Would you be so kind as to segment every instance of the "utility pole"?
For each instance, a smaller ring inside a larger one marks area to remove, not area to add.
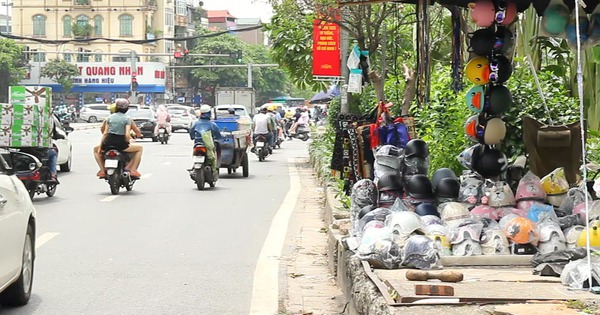
[[[130,54],[131,62],[131,73],[132,77],[137,75],[137,54],[135,50],[131,50],[131,56]],[[136,88],[133,87],[133,84],[131,84],[131,89],[130,87],[131,92],[130,101],[131,104],[137,104],[137,93]]]
[[[340,112],[344,114],[349,113],[348,94],[347,90],[348,88],[349,70],[347,64],[348,59],[349,41],[349,35],[347,30],[344,26],[344,22],[341,22],[341,38],[340,49],[342,57],[341,72],[342,70],[342,82],[340,91],[341,95],[341,105]]]
[[[252,86],[253,88],[252,79],[252,65],[253,64],[249,63],[247,65],[247,87],[251,88]]]

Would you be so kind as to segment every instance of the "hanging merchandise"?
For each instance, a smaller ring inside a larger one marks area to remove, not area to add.
[[[567,25],[569,21],[570,12],[566,5],[564,5],[562,1],[554,1],[550,3],[544,12],[542,18],[541,28],[543,32],[550,36],[559,37],[563,35],[566,29]]]
[[[436,208],[433,204],[424,202],[416,206],[415,211],[415,213],[422,217],[432,215],[430,216],[435,216],[439,217],[440,215]]]
[[[473,163],[472,163],[474,154],[475,155],[479,155],[481,151],[482,149],[483,151],[483,145],[480,144],[476,144],[462,151],[457,157],[458,160],[461,165],[470,170],[474,171],[473,167]]]
[[[470,47],[475,54],[482,56],[487,56],[493,54],[505,54],[514,44],[514,37],[511,31],[507,28],[503,26],[497,26],[496,28],[494,26],[478,30],[471,34]]]
[[[584,10],[580,8],[579,25],[579,32],[581,45],[583,48],[587,47],[588,35],[590,28],[590,21],[586,15]],[[567,42],[573,48],[577,48],[577,27],[576,22],[575,11],[574,9],[571,18],[570,18],[565,30]]]
[[[589,227],[582,231],[578,238],[577,243],[577,247],[587,247],[587,236],[589,233],[590,242],[590,246],[597,250],[600,250],[600,220],[595,220],[590,222]]]
[[[474,112],[478,114],[482,113],[484,109],[485,103],[485,89],[484,85],[475,85],[468,90],[466,94],[466,104],[469,109]]]
[[[505,234],[502,230],[498,228],[483,230],[480,238],[480,242],[483,255],[506,255],[510,254],[509,245],[508,241]]]
[[[423,269],[437,269],[441,267],[439,264],[440,256],[439,252],[436,249],[433,241],[428,237],[421,235],[412,235],[407,241],[405,245],[403,254],[402,265],[412,268]]]
[[[560,228],[555,222],[549,221],[545,221],[539,224],[540,238],[537,248],[539,254],[546,254],[566,249],[566,240],[562,230]]]
[[[509,90],[505,86],[501,85],[494,85],[489,88],[486,99],[487,100],[484,108],[485,112],[491,115],[500,115],[509,110],[513,105],[512,95]]]
[[[476,85],[484,85],[489,82],[490,74],[490,67],[488,59],[486,57],[478,56],[470,60],[467,64],[465,70],[465,74],[468,80],[472,83]]]
[[[495,17],[494,21],[499,24],[504,25],[508,25],[515,21],[517,14],[517,7],[514,1],[506,0],[501,0],[499,1],[495,1],[496,7]]]
[[[498,84],[506,82],[511,76],[513,71],[511,62],[508,58],[502,55],[494,55],[491,59],[489,63],[489,81]]]
[[[531,244],[536,245],[539,239],[539,233],[536,226],[534,222],[526,218],[520,217],[516,217],[509,221],[504,229],[505,234],[509,240],[517,244]]]
[[[576,225],[571,227],[564,230],[564,233],[566,241],[566,247],[569,248],[576,248],[577,246],[577,242],[581,233],[586,229],[586,227],[581,225]]]
[[[493,2],[490,0],[479,0],[475,2],[468,4],[470,9],[472,21],[481,27],[489,27],[495,22],[496,18],[496,9]]]
[[[507,159],[504,153],[497,149],[490,148],[486,148],[478,155],[474,155],[472,163],[474,164],[473,166],[474,170],[478,173],[484,178],[495,178],[501,175],[507,169],[508,163]]]
[[[551,204],[557,207],[560,207],[565,199],[566,199],[569,188],[569,184],[565,176],[563,167],[556,169],[552,172],[541,179],[541,184],[544,191],[546,193],[547,201]]]
[[[499,118],[495,117],[489,118],[485,118],[481,115],[470,116],[464,126],[465,132],[470,139],[480,142],[481,144],[492,145],[500,144],[506,135],[506,124]]]

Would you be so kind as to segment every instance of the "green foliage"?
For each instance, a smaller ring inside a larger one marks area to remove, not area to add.
[[[25,69],[26,61],[23,54],[22,46],[16,44],[13,40],[7,39],[0,39],[0,102],[8,102],[8,86],[18,84],[25,74]]]
[[[79,75],[79,70],[77,66],[73,64],[67,62],[62,59],[57,59],[51,60],[43,66],[41,70],[41,76],[49,78],[54,81],[60,84],[63,89],[63,93],[68,93],[73,85],[73,78]]]

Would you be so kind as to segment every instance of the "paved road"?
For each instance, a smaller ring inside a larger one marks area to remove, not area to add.
[[[8,310],[0,308],[3,314],[247,314],[250,308],[256,264],[272,221],[290,187],[289,158],[307,156],[307,144],[296,140],[287,143],[264,163],[259,163],[253,154],[250,159],[250,178],[242,178],[240,173],[228,176],[224,169],[215,189],[198,191],[185,170],[190,164],[191,143],[186,133],[175,133],[168,146],[144,140],[144,157],[140,171],[144,175],[131,192],[123,192],[117,197],[111,197],[107,183],[94,177],[97,169],[90,152],[100,136],[97,130],[78,130],[71,134],[74,148],[72,173],[59,173],[61,183],[54,198],[37,195],[34,201],[38,215],[38,246],[33,293],[30,304],[22,308]]]

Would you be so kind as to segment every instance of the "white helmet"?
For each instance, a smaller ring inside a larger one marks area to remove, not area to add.
[[[452,254],[455,256],[471,256],[482,255],[482,250],[481,246],[478,240],[466,239],[464,241],[458,244],[452,244]]]
[[[577,246],[577,241],[581,233],[586,229],[585,226],[580,225],[576,225],[565,229],[564,234],[566,242],[566,247],[569,248],[576,248]]]
[[[546,221],[539,225],[540,233],[540,240],[538,244],[538,251],[541,255],[557,251],[566,249],[566,240],[564,235],[558,224],[550,221]]]
[[[484,231],[481,236],[480,241],[483,255],[506,255],[510,254],[509,244],[506,236],[502,230],[498,228]]]
[[[421,220],[420,216],[415,213],[411,211],[405,211],[401,212],[394,212],[387,216],[385,223],[386,226],[392,229],[394,234],[402,236],[406,236],[410,235],[414,233],[416,234],[425,235],[425,228]]]
[[[458,225],[471,217],[469,210],[462,203],[456,202],[448,202],[440,205],[439,209],[441,212],[441,218],[445,225],[450,227],[454,227],[458,226]]]
[[[207,113],[211,111],[211,109],[210,105],[205,104],[200,107],[200,113]]]
[[[483,223],[477,222],[473,220],[469,220],[471,221],[466,221],[462,224],[450,232],[451,236],[451,241],[452,245],[461,243],[469,239],[474,241],[479,242],[482,230],[483,230]]]

